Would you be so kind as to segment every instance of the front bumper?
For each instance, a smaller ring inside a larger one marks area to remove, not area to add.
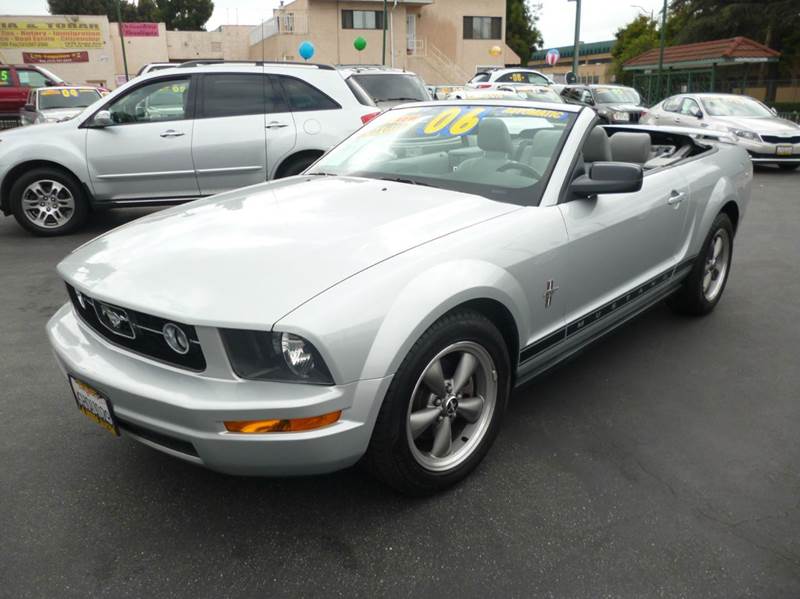
[[[760,141],[758,142],[737,138],[740,145],[746,149],[754,163],[768,163],[777,164],[784,163],[795,164],[800,163],[800,144],[780,143],[771,143]],[[788,146],[792,148],[792,154],[788,155],[778,155],[778,146]]]
[[[93,386],[110,400],[123,434],[171,455],[225,473],[245,475],[301,475],[334,471],[354,464],[366,450],[377,413],[392,377],[364,380],[332,387],[242,380],[198,374],[154,362],[109,344],[80,322],[71,305],[65,304],[47,323],[47,333],[61,370]],[[329,426],[311,431],[289,433],[241,434],[226,432],[223,421],[312,417],[342,409],[341,420]]]

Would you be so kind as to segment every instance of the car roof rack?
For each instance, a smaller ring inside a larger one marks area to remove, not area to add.
[[[326,64],[301,62],[297,61],[264,61],[242,60],[205,59],[187,61],[176,65],[179,68],[187,68],[210,65],[252,65],[256,66],[273,65],[305,66],[312,67],[322,70],[335,70],[333,66]]]

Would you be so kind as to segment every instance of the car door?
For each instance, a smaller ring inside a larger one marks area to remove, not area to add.
[[[16,116],[20,108],[25,102],[29,89],[20,85],[13,69],[8,67],[4,67],[0,69],[0,114]]]
[[[198,97],[198,112],[194,127],[192,152],[200,193],[206,195],[244,186],[260,183],[267,180],[267,145],[265,124],[267,113],[273,113],[276,108],[273,84],[269,78],[262,73],[209,73],[203,74]],[[277,104],[282,105],[282,98]]]
[[[676,264],[682,246],[688,203],[688,190],[686,177],[675,167],[650,171],[644,177],[641,190],[633,193],[615,194],[601,194],[589,199],[575,199],[559,204],[570,239],[567,251],[570,272],[569,289],[566,293],[566,322],[572,322],[633,291],[640,293]]]
[[[20,120],[22,125],[31,125],[35,123],[37,117],[38,101],[38,93],[36,89],[30,89],[25,104],[20,110]]]
[[[698,102],[694,99],[686,96],[681,103],[680,113],[681,125],[691,127],[707,127],[708,125],[702,121],[702,112]]]
[[[109,113],[112,124],[105,126],[97,126],[95,120],[97,113],[85,125],[87,129],[86,148],[87,164],[95,196],[98,200],[127,201],[143,201],[161,199],[190,199],[199,195],[191,151],[193,127],[194,81],[190,75],[167,77],[146,81],[114,99],[102,108]]]

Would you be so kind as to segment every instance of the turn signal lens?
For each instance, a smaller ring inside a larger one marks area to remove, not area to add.
[[[337,422],[341,416],[341,411],[334,412],[314,417],[294,419],[277,419],[246,421],[225,421],[224,424],[228,432],[258,434],[276,432],[297,432],[318,429]]]

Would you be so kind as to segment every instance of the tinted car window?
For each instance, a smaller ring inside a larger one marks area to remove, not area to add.
[[[426,101],[430,100],[429,94],[419,79],[413,75],[395,74],[384,74],[380,75],[353,75],[352,77],[371,97],[375,102],[390,101]]]
[[[318,89],[296,78],[284,76],[278,76],[291,110],[294,111],[304,111],[337,109],[341,106]]]
[[[39,109],[85,108],[96,101],[101,97],[98,91],[91,89],[66,89],[51,88],[38,90],[39,98]]]
[[[187,108],[190,86],[189,77],[156,81],[139,87],[112,103],[109,108],[112,120],[118,124],[139,123],[188,119]]]
[[[267,77],[257,74],[213,74],[204,76],[202,97],[202,116],[211,118],[280,112],[286,111],[280,94],[275,92],[272,82]]]
[[[21,86],[36,87],[43,87],[47,85],[48,81],[46,77],[37,71],[30,70],[18,69],[17,74]]]
[[[470,81],[470,82],[475,83],[484,82],[488,81],[490,77],[490,73],[484,72],[480,72],[482,73],[477,73]]]
[[[693,99],[687,98],[683,100],[681,108],[681,114],[693,116],[700,111],[699,105]]]

